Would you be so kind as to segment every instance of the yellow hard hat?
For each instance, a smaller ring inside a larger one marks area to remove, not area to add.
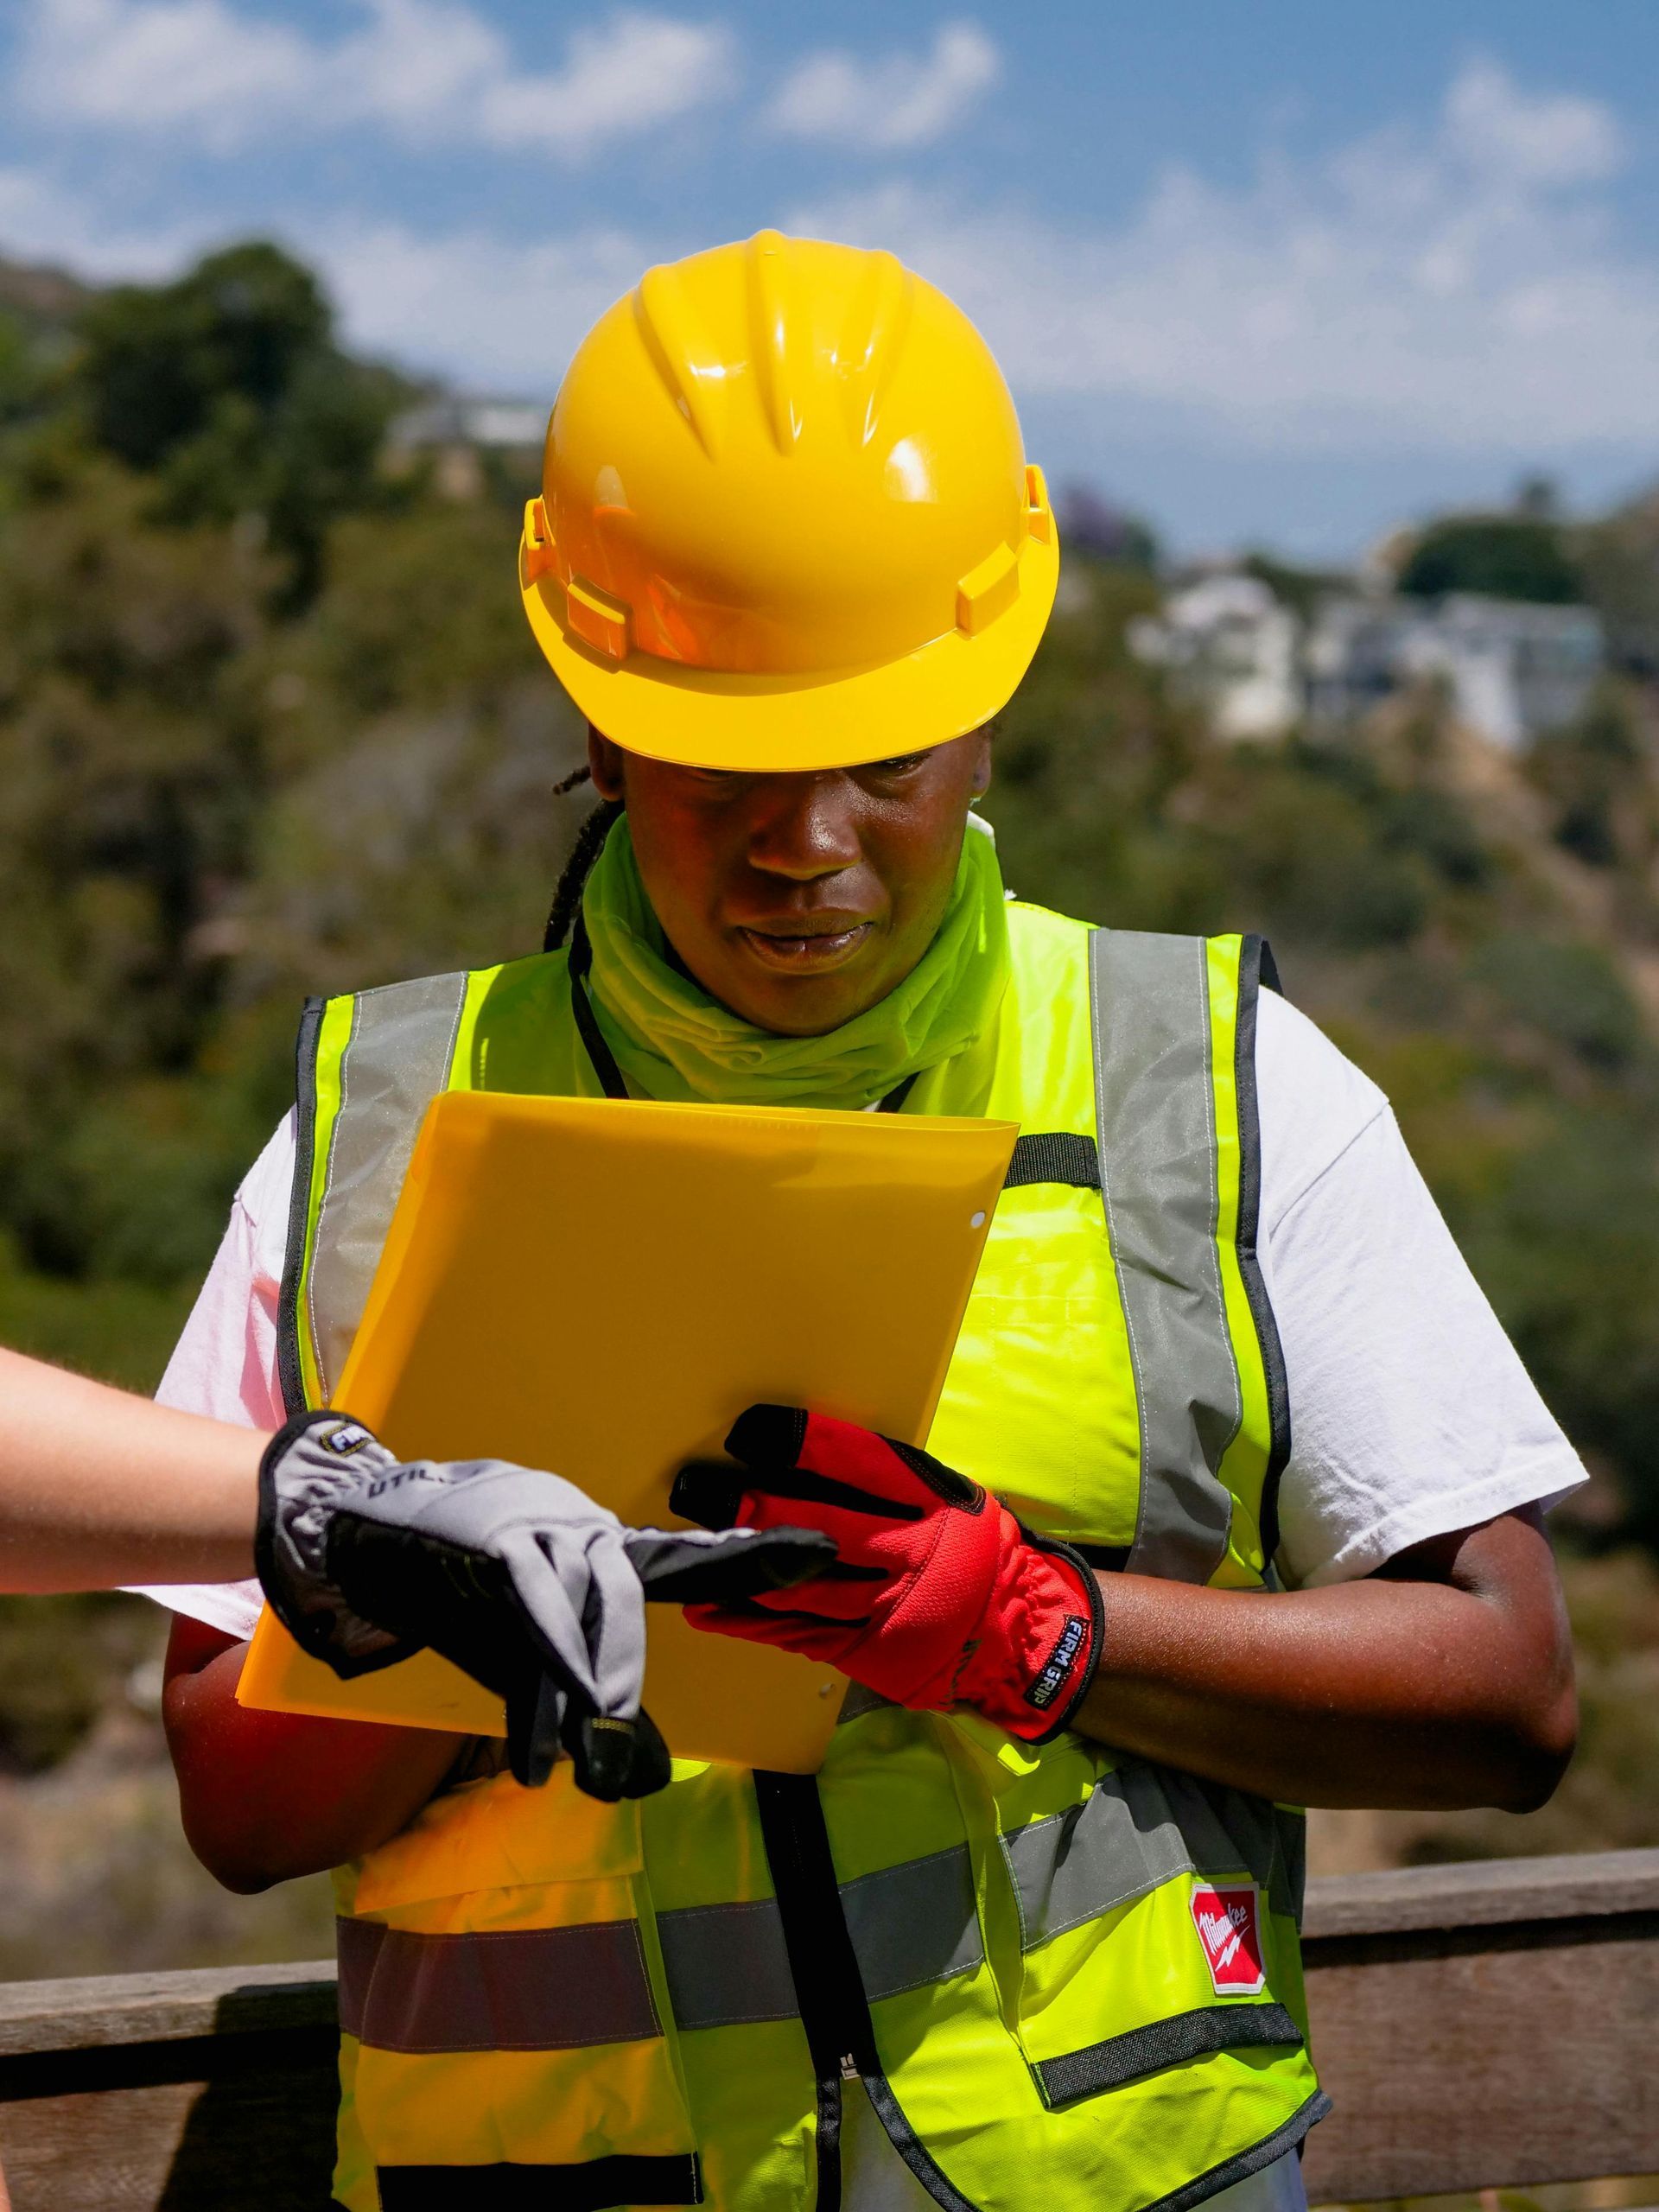
[[[543,652],[582,714],[621,747],[674,762],[729,769],[794,770],[853,765],[938,743],[979,727],[1003,707],[1027,668],[1049,616],[1058,577],[1058,541],[1040,471],[1026,464],[1014,406],[989,348],[958,308],[889,254],[766,232],[656,268],[600,320],[576,352],[556,399],[545,449],[543,495],[527,505],[518,569],[524,605]]]

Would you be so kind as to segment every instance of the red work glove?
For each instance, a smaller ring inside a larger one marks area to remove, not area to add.
[[[1102,1629],[1100,1588],[1092,1572],[1069,1546],[1030,1533],[988,1492],[920,1450],[843,1421],[788,1408],[758,1404],[741,1414],[726,1441],[739,1467],[702,1462],[682,1470],[671,1501],[677,1513],[713,1527],[813,1529],[834,1538],[838,1564],[790,1589],[735,1603],[688,1605],[685,1614],[696,1628],[778,1645],[831,1665],[893,1702],[918,1711],[966,1707],[1026,1741],[1044,1741],[1064,1729],[1085,1693],[1099,1655]]]

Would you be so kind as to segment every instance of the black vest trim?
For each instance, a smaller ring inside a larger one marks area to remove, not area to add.
[[[1299,2147],[1310,2129],[1331,2113],[1333,2102],[1323,2091],[1316,2091],[1290,2120],[1256,2145],[1217,2166],[1146,2208],[1146,2212],[1190,2212],[1224,2190],[1268,2167]]]
[[[614,2155],[582,2163],[405,2165],[378,2167],[377,2180],[382,2212],[454,2212],[463,2204],[469,2212],[612,2212],[613,2208],[697,2205],[703,2202],[700,2170],[696,2154],[663,2156]]]
[[[894,2148],[943,2212],[977,2212],[974,2205],[956,2189],[917,2136],[887,2081],[878,2052],[868,2000],[846,1918],[816,1778],[757,1770],[753,1777],[761,1831],[789,1959],[817,2083],[817,2212],[841,2212],[842,2083],[858,2076]]]
[[[278,1380],[285,1411],[290,1418],[307,1410],[300,1351],[299,1303],[302,1294],[315,1140],[317,1044],[326,1000],[310,995],[305,1002],[296,1041],[296,1166],[291,1187],[284,1263],[278,1299],[276,1355]]]
[[[1235,1068],[1240,1139],[1239,1210],[1236,1243],[1239,1264],[1260,1346],[1268,1393],[1269,1416],[1269,1455],[1262,1495],[1260,1530],[1262,1555],[1270,1565],[1279,1547],[1278,1491],[1292,1448],[1291,1418],[1287,1379],[1281,1344],[1258,1255],[1261,1173],[1261,1149],[1255,1061],[1258,997],[1262,985],[1284,995],[1271,950],[1263,938],[1251,933],[1243,938],[1241,954]]]

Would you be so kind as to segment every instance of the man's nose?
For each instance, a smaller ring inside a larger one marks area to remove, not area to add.
[[[847,776],[833,772],[772,777],[760,794],[750,827],[748,857],[752,866],[762,872],[806,883],[855,866],[862,854],[856,818],[857,788]]]

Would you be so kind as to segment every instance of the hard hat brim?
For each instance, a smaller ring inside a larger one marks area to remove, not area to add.
[[[944,742],[981,727],[1007,705],[1033,659],[1052,611],[1058,575],[1058,543],[1032,534],[1020,550],[1018,594],[1003,613],[976,636],[954,629],[899,658],[820,676],[728,673],[693,668],[636,652],[618,662],[589,647],[566,628],[563,591],[551,573],[527,580],[525,550],[521,544],[519,581],[524,609],[537,644],[584,718],[623,749],[678,765],[750,772],[791,772],[861,765]]]

